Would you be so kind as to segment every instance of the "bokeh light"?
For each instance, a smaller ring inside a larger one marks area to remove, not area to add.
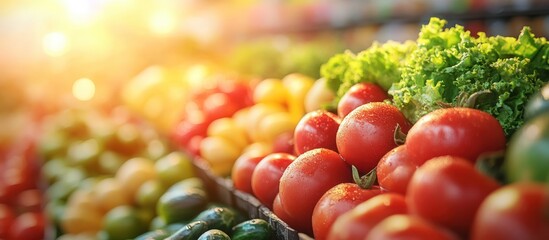
[[[81,101],[87,101],[91,100],[94,96],[96,91],[95,84],[91,79],[87,78],[82,78],[77,80],[73,83],[72,90],[73,96],[77,99]]]

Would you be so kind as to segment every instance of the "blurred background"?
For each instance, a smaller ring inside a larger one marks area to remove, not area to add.
[[[433,16],[445,18],[452,25],[461,24],[474,33],[482,30],[490,35],[505,35],[516,36],[523,26],[530,25],[537,36],[549,36],[549,3],[544,0],[302,0],[148,0],[139,1],[118,0],[1,0],[0,5],[0,146],[8,143],[32,122],[50,113],[76,105],[90,105],[108,108],[123,104],[147,117],[163,116],[159,123],[167,129],[178,118],[189,89],[207,84],[208,79],[218,79],[222,76],[281,77],[291,72],[301,72],[319,78],[319,66],[334,54],[344,50],[359,51],[366,48],[374,41],[416,39],[420,26]]]

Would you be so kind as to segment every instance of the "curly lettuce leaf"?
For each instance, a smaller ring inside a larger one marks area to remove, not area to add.
[[[410,52],[416,47],[415,42],[409,41],[402,43],[390,41],[383,44],[375,42],[367,49],[356,54],[349,51],[336,55],[329,59],[330,60],[321,67],[321,76],[326,79],[329,88],[337,94],[334,103],[336,105],[340,98],[354,85],[361,82],[372,82],[377,84],[384,89],[388,90],[394,82],[400,81],[400,70]]]
[[[491,114],[499,120],[505,132],[509,137],[523,122],[522,116],[524,109],[524,104],[533,93],[540,89],[549,74],[547,42],[544,38],[535,38],[528,27],[524,28],[518,38],[497,36],[489,37],[482,33],[477,38],[473,37],[461,26],[457,25],[451,28],[445,28],[446,21],[433,17],[430,22],[422,27],[417,42],[417,47],[411,54],[407,60],[407,65],[401,68],[402,79],[391,86],[389,92],[393,97],[393,102],[413,123],[426,114],[440,107],[439,103],[443,102],[457,105],[459,100],[458,96],[463,94],[468,95],[488,89],[490,93],[479,98],[475,107]]]

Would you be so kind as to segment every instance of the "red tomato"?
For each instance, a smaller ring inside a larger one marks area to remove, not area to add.
[[[295,154],[295,150],[293,138],[295,134],[291,131],[289,132],[285,132],[281,134],[276,137],[273,143],[273,152],[278,153],[282,153]]]
[[[217,87],[218,91],[224,93],[241,108],[253,105],[252,91],[248,84],[237,80],[225,79],[219,82]]]
[[[171,136],[173,142],[179,147],[184,149],[190,146],[193,138],[198,137],[204,138],[207,134],[207,129],[210,123],[210,122],[205,119],[203,115],[200,111],[196,111],[194,115],[188,115],[187,117],[177,124]]]
[[[396,240],[407,239],[422,240],[426,239],[431,240],[459,240],[460,238],[450,231],[443,228],[441,228],[430,222],[417,216],[401,214],[396,214],[386,218],[373,227],[365,239],[370,240]]]
[[[343,119],[337,132],[336,141],[339,152],[345,161],[351,165],[355,165],[361,173],[366,173],[372,170],[386,153],[397,146],[394,140],[394,133],[398,124],[405,134],[410,128],[411,124],[397,108],[387,103],[377,102],[371,102],[357,108],[350,113]]]
[[[226,117],[230,117],[237,111],[242,108],[235,100],[231,98],[228,94],[219,92],[220,93],[214,93],[208,96],[204,101],[203,111],[207,120],[212,121],[221,118]]]
[[[338,103],[337,110],[338,116],[342,118],[344,117],[353,110],[360,106],[370,102],[382,102],[390,97],[388,95],[381,87],[373,83],[363,82],[354,85],[342,96]]]
[[[494,180],[478,172],[468,160],[459,157],[447,156],[430,159],[417,169],[410,182],[408,187],[406,196],[408,205],[412,214],[417,215],[434,223],[448,228],[465,237],[467,236],[472,225],[473,220],[478,208],[486,196],[499,187],[499,184]]]
[[[0,204],[0,239],[7,239],[10,230],[13,222],[15,218],[14,212],[13,211],[8,205],[4,204]]]
[[[361,203],[383,192],[376,186],[369,189],[364,189],[355,183],[340,183],[327,191],[318,201],[313,211],[312,218],[312,226],[315,240],[322,240],[326,239],[331,227],[338,217],[354,208]]]
[[[366,201],[361,203],[351,210],[343,214],[338,218],[334,222],[329,230],[327,240],[346,240],[363,239],[376,224],[385,218],[394,214],[404,214],[408,212],[404,196],[394,193],[383,193],[373,197]]]
[[[304,153],[300,155],[291,163],[283,174],[280,180],[279,190],[280,200],[285,212],[293,218],[307,226],[303,229],[296,229],[308,234],[312,234],[312,222],[311,224],[312,215],[315,205],[325,192],[337,184],[345,182],[352,182],[352,176],[350,166],[344,162],[340,155],[336,152],[328,149],[319,148]]]
[[[42,210],[42,202],[43,200],[41,191],[37,189],[31,189],[23,191],[22,192],[18,194],[16,201],[16,208],[17,208],[19,212],[38,212]]]
[[[285,223],[290,227],[294,229],[307,229],[306,222],[303,222],[291,217],[291,216],[287,214],[282,205],[280,199],[279,195],[277,194],[273,203],[273,213]]]
[[[488,196],[481,205],[474,220],[471,237],[472,240],[491,239],[505,240],[518,239],[529,239],[536,240],[549,239],[549,219],[547,216],[549,209],[549,191],[546,185],[534,183],[513,183],[515,184],[505,186],[495,191]]]
[[[253,194],[252,185],[252,175],[257,165],[265,156],[259,156],[241,155],[235,162],[232,168],[231,176],[235,189],[248,193]]]
[[[272,209],[275,197],[278,196],[280,179],[283,173],[290,164],[296,157],[293,155],[285,153],[272,153],[263,158],[257,165],[252,175],[252,187],[253,193],[261,203],[270,209]]]
[[[10,239],[44,239],[45,231],[45,225],[44,221],[45,221],[43,214],[34,212],[27,212],[29,213],[24,213],[18,216],[13,223],[12,227],[10,231]]]
[[[434,157],[449,155],[462,157],[474,163],[480,154],[484,153],[504,150],[506,145],[506,140],[504,132],[498,120],[489,114],[479,110],[468,108],[443,108],[432,112],[419,119],[410,130],[406,138],[406,143],[410,157],[419,165]]]
[[[296,155],[299,155],[310,150],[318,148],[324,148],[337,151],[336,140],[336,136],[340,123],[340,118],[336,115],[325,110],[315,110],[317,111],[310,112],[304,115],[297,124],[294,131],[294,146]]]
[[[411,178],[418,166],[410,160],[407,154],[406,147],[405,145],[401,145],[389,151],[386,155],[384,155],[378,163],[376,170],[377,179],[380,186],[384,189],[392,192],[396,192],[405,195],[408,184]]]

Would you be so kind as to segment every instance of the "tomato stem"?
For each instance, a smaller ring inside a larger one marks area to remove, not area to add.
[[[353,179],[356,184],[363,189],[371,189],[374,184],[376,180],[376,168],[374,168],[364,176],[360,176],[358,169],[353,165],[352,168],[352,173]]]
[[[402,130],[399,124],[398,123],[394,131],[394,143],[398,146],[403,145],[405,143],[406,137],[407,136]]]
[[[474,93],[470,95],[462,105],[462,106],[470,108],[475,108],[476,104],[477,106],[478,101],[477,101],[480,96],[491,93],[491,91],[489,90],[482,90],[484,91],[479,91]]]

